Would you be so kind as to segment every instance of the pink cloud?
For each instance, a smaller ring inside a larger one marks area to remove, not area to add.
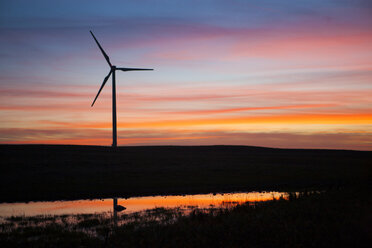
[[[268,39],[253,43],[245,41],[240,41],[235,44],[233,48],[233,56],[239,57],[243,56],[254,57],[279,58],[289,58],[295,56],[302,56],[306,55],[307,57],[316,58],[320,60],[327,56],[348,57],[358,54],[359,56],[372,49],[372,33],[370,32],[360,34],[328,35],[319,35],[311,34],[295,37],[288,37],[284,36]]]
[[[265,110],[279,110],[294,109],[313,108],[317,108],[332,107],[337,105],[329,104],[312,104],[310,105],[298,105],[280,106],[276,106],[256,107],[249,107],[237,108],[221,109],[201,110],[188,111],[170,112],[172,114],[182,114],[199,115],[218,114],[231,113],[248,111]]]
[[[205,61],[207,60],[212,62],[238,60],[245,58],[284,59],[287,63],[289,59],[300,58],[304,60],[310,60],[314,59],[332,61],[338,58],[352,59],[361,63],[370,63],[370,57],[366,57],[364,54],[372,49],[372,32],[365,27],[356,27],[352,25],[323,24],[300,24],[296,27],[291,26],[278,28],[226,28],[204,25],[191,27],[178,35],[173,37],[159,36],[155,38],[151,41],[154,48],[151,54],[147,55],[143,59],[149,61],[171,61],[174,63],[178,61]],[[141,41],[137,45],[143,45]]]

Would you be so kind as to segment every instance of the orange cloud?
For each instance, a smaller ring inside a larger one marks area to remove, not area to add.
[[[177,127],[183,127],[185,128],[193,126],[202,126],[225,125],[248,124],[323,124],[372,124],[372,113],[370,114],[299,114],[285,115],[263,116],[240,117],[232,118],[191,119],[185,120],[169,120],[150,122],[125,122],[118,123],[118,128],[154,128]],[[111,128],[111,122],[87,123],[82,123],[52,122],[47,123],[59,126],[65,126],[73,128]]]

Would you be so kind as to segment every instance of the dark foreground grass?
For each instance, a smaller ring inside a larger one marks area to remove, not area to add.
[[[372,171],[372,152],[333,150],[313,150],[277,149],[241,146],[196,146],[120,147],[114,151],[108,147],[86,146],[30,145],[0,145],[0,202],[77,199],[123,197],[144,195],[225,192],[240,190],[249,191],[257,191],[261,190],[272,191],[299,190],[304,189],[346,185],[370,180]]]
[[[31,222],[25,217],[8,220],[14,227],[1,225],[0,241],[1,247],[370,247],[372,239],[372,197],[370,185],[363,185],[358,187],[329,190],[322,193],[303,193],[299,195],[292,194],[289,200],[277,200],[259,203],[254,205],[244,204],[228,209],[199,210],[195,209],[188,215],[178,209],[158,209],[130,215],[123,215],[119,218],[124,224],[114,227],[107,217],[91,215],[77,217],[78,221],[70,223],[55,221],[43,226],[30,226],[22,227],[21,222]]]

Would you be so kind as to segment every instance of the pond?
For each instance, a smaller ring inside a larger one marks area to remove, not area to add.
[[[0,217],[4,218],[12,216],[33,216],[40,215],[85,214],[111,212],[115,212],[115,203],[117,200],[117,205],[121,205],[125,207],[124,213],[131,213],[160,207],[168,208],[179,207],[186,208],[190,207],[203,208],[219,207],[235,205],[246,202],[253,202],[264,201],[288,197],[288,193],[282,192],[243,192],[239,193],[204,194],[186,195],[151,196],[124,198],[84,200],[64,201],[52,201],[20,203],[4,203],[0,204]]]

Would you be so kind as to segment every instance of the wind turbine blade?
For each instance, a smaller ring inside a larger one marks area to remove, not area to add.
[[[116,68],[117,70],[128,71],[151,71],[154,69],[149,69],[135,68]]]
[[[105,77],[101,86],[91,106],[92,108],[101,91],[106,83],[112,72],[112,70],[110,70],[109,74]]]
[[[96,38],[92,32],[91,30],[90,32],[94,39],[101,51],[103,55],[107,62],[110,66],[111,67],[112,65],[108,56],[105,52]]]

